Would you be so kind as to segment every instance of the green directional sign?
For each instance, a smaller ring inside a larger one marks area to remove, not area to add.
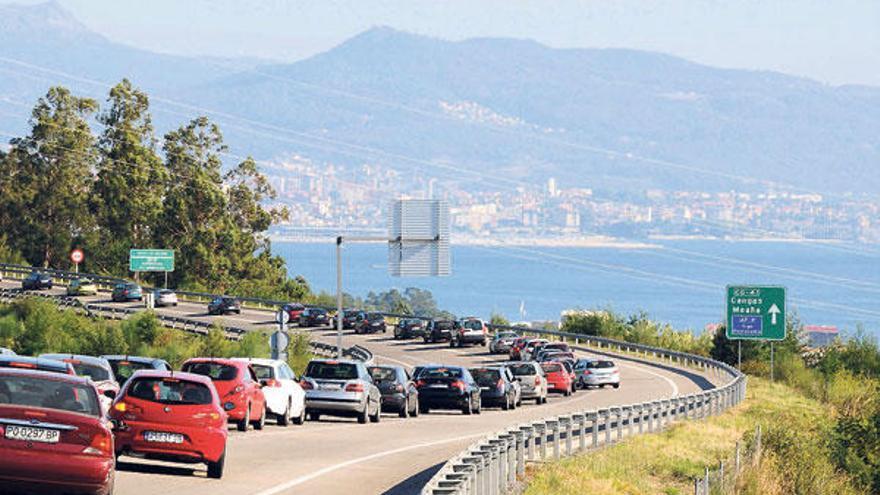
[[[729,339],[758,340],[784,340],[786,333],[786,296],[784,287],[770,286],[728,286],[726,297],[727,311],[726,334]]]
[[[130,271],[135,272],[169,272],[174,271],[174,251],[163,249],[130,249]]]

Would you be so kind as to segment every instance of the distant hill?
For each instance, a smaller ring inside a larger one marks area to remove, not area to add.
[[[339,161],[359,162],[369,159],[423,172],[434,161],[526,181],[542,181],[553,175],[562,184],[625,192],[647,188],[734,189],[762,188],[723,176],[729,174],[836,193],[880,191],[880,88],[830,86],[777,73],[713,68],[663,54],[617,49],[553,49],[528,40],[480,39],[451,42],[380,28],[369,30],[324,53],[293,64],[256,66],[257,62],[235,62],[257,70],[233,73],[214,60],[160,55],[117,44],[90,32],[54,3],[31,7],[0,6],[0,57],[13,58],[95,79],[114,81],[125,75],[156,95],[188,103],[198,108],[174,107],[156,100],[156,118],[162,128],[206,108],[225,112],[218,116],[235,153],[272,157],[292,152]],[[35,97],[46,90],[47,82],[5,72],[26,70],[0,60],[0,95]],[[57,81],[85,92],[104,89],[58,77]],[[26,112],[0,103],[0,120],[8,130],[8,111]],[[647,162],[627,157],[646,156],[660,161]],[[710,170],[716,175],[699,174],[690,168]],[[448,168],[436,170],[441,176],[454,173]]]

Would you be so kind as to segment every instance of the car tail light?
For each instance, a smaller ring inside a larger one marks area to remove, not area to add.
[[[423,380],[418,380],[415,382],[415,386],[418,388],[420,388],[426,385],[426,382]]]
[[[270,387],[280,387],[282,386],[280,381],[273,379],[265,379],[264,382],[265,386]]]
[[[8,367],[20,368],[31,369],[35,369],[37,368],[36,364],[31,363],[15,362],[10,362]]]
[[[456,380],[450,383],[450,388],[457,388],[462,391],[466,390],[466,386],[464,382],[460,380]]]
[[[109,456],[113,454],[112,449],[112,436],[105,431],[101,431],[93,437],[89,446],[84,449],[82,453],[92,455],[102,455]]]
[[[588,369],[585,369],[583,372],[584,375],[590,375],[591,373],[592,372]]]
[[[499,379],[496,384],[496,388],[500,389],[499,390],[504,388],[504,381],[501,379]]]
[[[398,383],[395,387],[395,391],[399,393],[401,393],[405,390],[404,389],[403,385],[399,384]]]
[[[534,381],[535,386],[539,386],[541,383],[541,381],[539,376],[536,376],[535,379],[535,383]]]
[[[348,392],[364,392],[364,388],[362,384],[360,383],[351,383],[347,385],[346,384],[345,391]]]
[[[303,379],[302,381],[301,379],[300,385],[303,390],[311,390],[314,388],[311,382],[307,380]]]

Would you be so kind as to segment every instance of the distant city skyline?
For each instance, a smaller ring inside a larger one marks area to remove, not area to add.
[[[451,40],[479,37],[529,38],[554,47],[622,47],[667,53],[712,66],[776,71],[802,76],[831,84],[864,84],[880,87],[880,3],[872,0],[841,0],[833,3],[815,0],[765,2],[756,0],[698,2],[691,0],[639,1],[565,0],[553,3],[550,9],[546,0],[433,1],[429,0],[327,1],[272,0],[252,3],[230,0],[151,1],[56,0],[90,28],[113,40],[149,50],[175,54],[262,58],[289,63],[326,50],[367,29],[380,25]],[[43,3],[37,0],[4,1],[0,3]]]

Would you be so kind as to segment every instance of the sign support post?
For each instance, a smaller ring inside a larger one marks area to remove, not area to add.
[[[774,341],[784,340],[786,336],[786,288],[778,286],[728,286],[726,293],[726,338],[733,340],[738,340],[738,367],[741,368],[742,340],[756,340],[770,341],[770,380],[774,381]]]

